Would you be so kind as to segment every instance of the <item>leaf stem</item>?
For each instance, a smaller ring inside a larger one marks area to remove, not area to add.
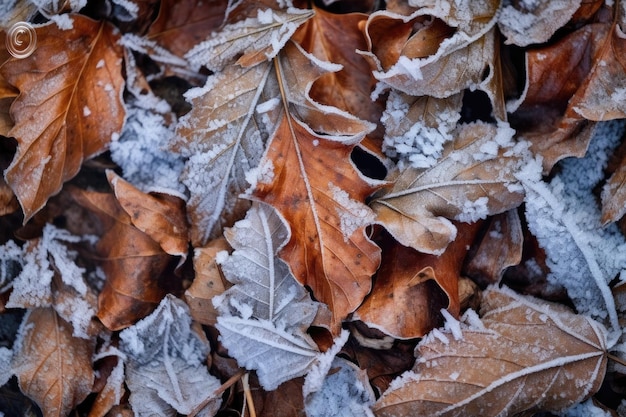
[[[245,373],[245,374],[242,379],[243,386],[246,402],[249,408],[249,411],[250,417],[256,417],[256,413],[254,403],[251,392],[250,387],[248,382],[249,378],[249,373]]]
[[[609,353],[606,354],[607,358],[611,360],[624,366],[626,366],[626,360],[620,358],[616,356]]]
[[[229,388],[242,378],[247,372],[245,369],[241,369],[232,376],[224,383],[220,387],[214,391],[209,395],[188,414],[188,417],[194,417],[201,411],[213,400],[221,395]]]

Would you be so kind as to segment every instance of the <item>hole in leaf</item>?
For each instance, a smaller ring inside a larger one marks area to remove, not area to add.
[[[362,148],[357,146],[353,150],[351,154],[351,159],[360,172],[366,176],[374,179],[383,180],[387,174],[387,170],[383,164],[378,158]]]
[[[463,97],[460,123],[467,123],[477,121],[482,121],[492,123],[496,121],[492,115],[492,106],[489,98],[485,92],[477,90],[473,91],[465,90]]]

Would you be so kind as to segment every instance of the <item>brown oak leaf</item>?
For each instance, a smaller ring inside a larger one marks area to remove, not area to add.
[[[306,95],[313,81],[325,72],[325,68],[294,43],[289,43],[274,62],[281,93],[281,118],[259,167],[259,177],[253,195],[276,208],[286,220],[291,230],[291,237],[279,254],[289,265],[295,277],[301,284],[309,286],[318,300],[327,304],[333,313],[333,327],[338,326],[341,320],[358,306],[371,287],[371,277],[380,263],[380,249],[365,235],[365,229],[374,219],[373,214],[363,202],[375,189],[374,184],[365,180],[350,162],[350,152],[373,126],[330,106],[321,107]]]
[[[525,412],[550,411],[561,411],[587,398],[599,389],[606,371],[606,330],[598,323],[585,316],[575,314],[563,306],[519,295],[508,289],[492,288],[484,293],[481,324],[474,318],[472,327],[461,326],[449,331],[436,331],[421,341],[416,350],[417,360],[412,370],[393,382],[390,389],[374,405],[376,416],[409,415],[450,416],[479,415],[483,416],[514,415]]]
[[[121,74],[122,48],[117,42],[120,36],[108,22],[98,22],[80,15],[71,15],[72,29],[62,30],[52,23],[36,28],[38,42],[37,47],[32,55],[24,59],[11,58],[0,67],[0,75],[21,92],[11,106],[11,115],[15,124],[8,134],[18,140],[17,154],[5,172],[6,181],[15,193],[23,209],[25,222],[44,206],[49,197],[57,193],[65,182],[76,175],[84,160],[104,151],[111,140],[120,133],[125,115],[121,94],[125,82]]]
[[[223,22],[226,15],[227,1],[223,0],[219,1],[189,0],[166,0],[160,2],[157,19],[150,25],[146,38],[153,41],[173,54],[182,58],[187,51],[216,31]]]
[[[72,326],[59,317],[52,308],[36,308],[29,311],[23,321],[12,364],[12,370],[17,375],[21,391],[35,401],[42,410],[44,417],[56,417],[69,415],[71,410],[79,404],[90,394],[94,379],[94,373],[91,362],[94,348],[94,340],[72,337]]]

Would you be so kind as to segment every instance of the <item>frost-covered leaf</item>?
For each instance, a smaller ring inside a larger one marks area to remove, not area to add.
[[[93,292],[87,285],[84,278],[85,270],[76,264],[77,253],[67,246],[89,239],[73,235],[48,223],[44,228],[42,237],[28,242],[21,253],[12,260],[20,263],[21,270],[12,282],[13,289],[6,304],[10,308],[24,308],[53,307],[61,317],[71,324],[73,328],[74,336],[78,337],[89,338],[88,331],[91,319],[95,314],[95,301]],[[11,253],[16,254],[16,248],[9,247]]]
[[[151,25],[145,36],[148,40],[153,41],[174,55],[182,58],[193,46],[199,43],[218,29],[224,20],[228,2],[224,0],[215,1],[193,0],[162,0],[159,5],[157,18]]]
[[[185,95],[192,105],[192,110],[180,120],[176,130],[177,140],[174,149],[188,159],[181,179],[190,191],[188,208],[192,226],[192,241],[195,246],[203,246],[209,238],[219,236],[224,226],[229,226],[243,215],[249,207],[249,202],[238,198],[247,188],[246,173],[257,166],[263,153],[265,138],[275,129],[278,86],[272,72],[272,66],[269,62],[249,68],[243,68],[237,65],[230,65],[221,72],[210,77],[204,87],[190,90]]]
[[[226,232],[226,236],[234,251],[221,265],[225,277],[235,285],[213,300],[220,314],[216,327],[220,331],[222,343],[239,364],[249,369],[255,369],[264,388],[270,391],[285,381],[305,374],[320,354],[318,347],[306,331],[313,321],[321,305],[312,301],[304,288],[296,282],[287,265],[275,255],[288,239],[288,232],[282,220],[270,206],[256,203],[248,212],[247,216]]]
[[[54,417],[67,416],[74,407],[83,401],[91,392],[94,376],[91,362],[94,346],[94,340],[72,337],[72,326],[59,317],[52,308],[36,308],[28,311],[22,322],[14,348],[12,371],[17,375],[21,391],[36,402],[44,413],[44,417]]]
[[[130,403],[136,415],[149,415],[153,413],[164,416],[175,416],[176,412],[187,415],[207,397],[220,386],[220,381],[209,373],[205,363],[209,350],[209,344],[193,331],[188,308],[184,302],[168,294],[153,313],[120,333],[120,349],[126,356],[126,382],[130,391]],[[209,415],[213,415],[220,406],[221,398],[215,398],[207,407]]]
[[[430,254],[440,254],[456,236],[456,228],[448,219],[470,222],[519,206],[523,198],[523,189],[514,175],[526,158],[526,145],[512,141],[513,130],[505,124],[496,126],[478,122],[460,127],[455,140],[446,144],[442,158],[433,167],[425,169],[406,168],[402,171],[392,173],[388,179],[394,185],[379,192],[370,204],[377,215],[377,222],[381,224],[402,244]]]
[[[393,90],[389,94],[381,121],[385,126],[385,133],[383,145],[383,150],[387,156],[398,159],[398,166],[400,170],[409,165],[415,168],[428,168],[434,165],[442,156],[445,143],[452,140],[457,123],[460,119],[463,94],[459,93],[450,97],[442,99],[426,96],[415,97]]]
[[[72,24],[71,30],[62,30],[52,23],[36,28],[38,40],[37,47],[32,55],[24,59],[11,58],[2,65],[0,72],[3,78],[21,91],[11,107],[11,115],[15,124],[8,134],[18,140],[18,150],[11,164],[5,172],[6,180],[16,194],[24,212],[26,221],[44,206],[50,196],[58,192],[64,183],[77,174],[83,161],[107,149],[108,144],[121,130],[125,115],[121,97],[124,83],[121,72],[122,49],[118,42],[119,36],[114,28],[105,21],[97,22],[80,15],[72,15],[69,19]]]
[[[244,67],[249,67],[270,60],[276,56],[300,25],[313,16],[313,11],[291,8],[283,10],[268,9],[257,9],[257,14],[240,21],[227,25],[204,41],[193,48],[186,54],[186,58],[195,65],[203,65],[216,72],[221,70],[227,65],[235,62]]]
[[[371,60],[375,77],[385,86],[392,87],[410,95],[426,95],[442,98],[458,93],[466,88],[479,88],[486,91],[493,100],[496,118],[505,120],[501,87],[493,83],[500,73],[499,62],[493,28],[495,24],[500,2],[494,0],[477,2],[465,1],[458,2],[415,1],[410,4],[419,8],[409,17],[385,11],[376,12],[370,16],[364,29],[368,47],[364,55]]]
[[[607,181],[602,190],[601,198],[602,200],[602,225],[604,226],[612,222],[616,222],[626,214],[626,155],[620,161],[619,165],[615,171]]]
[[[366,371],[360,369],[353,364],[341,358],[335,358],[331,366],[332,372],[324,379],[321,389],[307,396],[304,409],[308,417],[333,417],[337,416],[352,417],[374,417],[371,408],[375,401],[374,394],[368,380]]]
[[[498,25],[501,31],[506,38],[506,43],[522,46],[547,42],[557,30],[564,26],[575,13],[581,4],[581,0],[554,1],[546,0],[521,2],[504,1],[498,17]]]
[[[587,398],[599,389],[606,371],[606,330],[598,323],[585,316],[575,314],[565,307],[540,300],[521,296],[508,289],[491,288],[483,294],[482,323],[474,313],[467,316],[470,326],[449,321],[447,330],[435,330],[420,342],[416,350],[417,360],[413,369],[394,381],[389,390],[375,403],[374,410],[377,416],[411,415],[456,416],[478,415],[483,416],[516,415],[523,412],[560,411]]]
[[[608,285],[626,266],[626,240],[614,224],[602,228],[600,211],[591,195],[593,189],[602,178],[602,168],[606,165],[607,153],[615,147],[624,130],[623,123],[612,122],[602,125],[591,144],[586,158],[562,161],[561,171],[548,183],[541,181],[539,167],[530,165],[521,175],[520,179],[526,190],[525,206],[528,226],[546,252],[550,273],[548,277],[549,282],[564,286],[579,312],[610,324],[614,331],[619,328],[613,297]]]
[[[266,152],[260,164],[253,196],[275,207],[288,223],[291,233],[289,241],[279,254],[289,265],[296,279],[302,284],[310,287],[316,299],[327,304],[333,314],[333,328],[338,329],[340,321],[356,308],[370,289],[371,277],[380,262],[380,249],[365,235],[365,228],[371,224],[375,216],[363,202],[377,188],[377,184],[362,177],[350,160],[351,151],[373,127],[370,123],[358,119],[336,108],[317,104],[308,97],[310,86],[320,75],[335,67],[317,60],[294,43],[288,43],[274,63],[281,88],[279,125],[270,139]]]

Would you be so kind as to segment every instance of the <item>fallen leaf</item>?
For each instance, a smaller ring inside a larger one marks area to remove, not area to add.
[[[305,379],[301,377],[289,380],[282,384],[276,389],[271,391],[267,391],[260,389],[251,389],[257,415],[261,417],[304,417],[304,402],[302,392],[302,386]]]
[[[506,212],[492,216],[487,221],[487,227],[477,243],[475,249],[469,251],[463,271],[483,288],[491,284],[499,283],[506,269],[521,262],[524,240],[522,226],[517,210],[510,210]]]
[[[497,39],[494,29],[500,5],[498,1],[456,3],[445,7],[438,7],[430,2],[414,2],[410,4],[419,8],[408,17],[386,11],[372,13],[363,28],[368,48],[363,53],[369,60],[376,78],[385,87],[391,87],[413,96],[427,95],[439,98],[444,98],[458,93],[467,88],[478,88],[486,92],[493,102],[494,116],[499,120],[506,120],[500,70],[499,54],[496,49]]]
[[[5,179],[16,195],[23,209],[25,222],[44,206],[49,197],[61,189],[62,184],[77,174],[83,161],[106,150],[108,144],[121,130],[125,115],[121,94],[124,84],[121,72],[122,48],[117,42],[120,37],[108,22],[97,22],[80,15],[71,15],[72,29],[65,31],[50,23],[37,28],[38,45],[33,54],[25,59],[11,58],[2,65],[0,73],[11,85],[19,89],[20,93],[11,106],[11,115],[15,124],[7,135],[17,138],[18,145],[17,152],[11,164],[5,172]]]
[[[141,191],[109,169],[107,173],[107,178],[112,187],[115,196],[120,205],[128,215],[133,226],[147,235],[160,245],[164,252],[170,255],[181,257],[180,265],[186,260],[188,249],[188,227],[185,212],[185,202],[181,199],[172,195],[155,193],[147,194]]]
[[[159,3],[157,19],[151,24],[145,37],[177,56],[182,58],[186,52],[216,31],[223,22],[226,15],[227,1],[223,0],[219,1],[189,0],[182,1],[166,0]]]
[[[595,128],[593,121],[609,120],[626,117],[620,92],[626,88],[626,78],[624,74],[626,63],[621,61],[622,51],[626,41],[622,38],[619,25],[615,22],[601,23],[587,24],[552,45],[534,49],[526,53],[526,90],[518,108],[511,116],[512,126],[519,130],[519,135],[532,142],[532,150],[543,157],[544,172],[548,172],[558,160],[571,156],[580,157],[584,155]]]
[[[302,284],[310,287],[316,299],[327,304],[333,313],[333,328],[337,329],[341,320],[358,306],[370,289],[372,275],[378,266],[380,258],[380,250],[365,234],[365,229],[373,220],[373,215],[363,201],[376,189],[375,183],[362,177],[350,161],[350,152],[373,126],[337,109],[312,102],[306,95],[312,82],[328,68],[305,52],[294,43],[288,43],[274,63],[281,91],[280,104],[281,113],[279,126],[270,139],[266,152],[259,166],[259,174],[253,196],[275,207],[286,220],[291,230],[290,240],[281,251],[280,255],[289,265],[296,279]]]
[[[599,389],[606,371],[606,330],[598,323],[584,316],[575,314],[565,307],[540,300],[521,296],[505,288],[492,288],[484,293],[481,324],[474,323],[473,327],[462,327],[454,331],[436,331],[421,341],[416,350],[417,361],[413,369],[392,383],[391,387],[374,405],[376,416],[409,415],[450,416],[479,415],[483,416],[514,415],[524,412],[561,411],[587,398]]]
[[[194,320],[202,324],[214,326],[217,320],[218,313],[212,302],[213,297],[220,295],[231,285],[223,276],[216,261],[218,253],[225,251],[230,251],[230,246],[223,237],[210,242],[205,247],[195,248],[193,261],[195,276],[191,285],[185,292],[185,300],[190,308],[190,312]]]
[[[17,375],[21,391],[37,403],[43,412],[44,417],[66,416],[91,393],[94,376],[91,361],[95,343],[91,340],[72,337],[72,327],[60,318],[52,308],[36,308],[28,311],[24,319],[14,349],[12,371]]]
[[[385,128],[383,150],[387,156],[397,159],[399,167],[412,166],[416,168],[428,168],[436,164],[441,157],[443,153],[445,143],[453,140],[457,124],[461,117],[463,94],[461,93],[443,99],[427,96],[412,96],[393,90],[389,94],[381,121]]]
[[[285,381],[305,374],[319,358],[320,352],[314,341],[306,332],[322,305],[311,300],[305,289],[296,282],[288,267],[276,254],[288,238],[288,232],[283,222],[274,209],[264,204],[258,203],[252,206],[245,219],[235,223],[234,228],[226,230],[226,236],[234,251],[221,265],[225,277],[234,285],[214,300],[219,313],[216,327],[220,332],[220,340],[231,357],[235,358],[241,366],[255,370],[263,387],[267,390],[272,390]]]
[[[185,56],[190,62],[196,65],[203,65],[215,72],[220,71],[227,65],[235,62],[243,67],[250,67],[272,59],[277,55],[299,26],[314,15],[312,10],[290,8],[286,11],[269,8],[261,9],[254,9],[255,14],[237,22],[224,26],[220,31],[215,33],[206,40],[192,48]]]
[[[376,193],[370,205],[377,215],[377,223],[382,225],[402,244],[422,252],[437,255],[443,253],[447,245],[457,237],[456,228],[448,219],[470,222],[514,208],[521,204],[523,197],[523,189],[514,175],[525,159],[524,152],[512,141],[513,131],[506,125],[495,126],[479,122],[461,126],[454,142],[447,142],[441,159],[433,167],[426,169],[407,168],[402,171],[392,173],[387,180],[393,185]]]
[[[368,326],[379,330],[397,339],[409,339],[422,337],[433,329],[440,326],[443,321],[440,311],[443,307],[456,317],[460,311],[458,282],[464,257],[466,253],[466,248],[473,240],[479,224],[461,224],[458,238],[451,243],[442,254],[438,256],[421,253],[413,249],[399,244],[386,235],[380,245],[383,249],[381,265],[376,275],[372,290],[363,303],[354,313],[353,319],[362,321]]]
[[[166,294],[166,289],[160,282],[161,276],[172,259],[153,239],[132,225],[131,219],[119,204],[113,194],[93,192],[73,189],[73,197],[78,203],[94,213],[103,224],[104,233],[96,245],[96,251],[102,262],[102,268],[107,278],[98,298],[98,317],[110,330],[119,330],[125,328],[150,313]]]
[[[371,72],[368,62],[356,51],[366,49],[366,44],[358,25],[366,21],[367,15],[359,13],[335,14],[314,6],[315,15],[304,23],[293,35],[292,40],[298,43],[307,51],[322,61],[331,62],[342,66],[341,70],[324,74],[313,83],[310,93],[311,98],[320,103],[334,106],[360,118],[374,123],[378,123],[383,109],[381,101],[370,100],[371,93],[375,86],[376,81]]]
[[[548,41],[558,29],[562,28],[574,15],[578,10],[581,4],[581,0],[569,0],[562,2],[556,2],[545,0],[531,3],[513,3],[504,5],[501,9],[498,18],[498,26],[503,35],[506,37],[506,43],[521,46],[544,43]]]
[[[334,417],[340,415],[344,416],[351,415],[357,416],[374,417],[370,407],[375,401],[374,393],[367,378],[367,372],[360,369],[352,363],[342,358],[338,357],[333,360],[330,373],[326,376],[320,389],[307,395],[304,400],[304,409],[308,417]]]
[[[186,95],[193,107],[189,114],[180,119],[176,130],[177,138],[172,150],[188,157],[181,180],[190,189],[190,198],[187,206],[192,226],[191,235],[193,246],[203,246],[210,239],[220,235],[224,227],[230,226],[244,215],[250,204],[248,200],[238,198],[247,188],[246,173],[257,166],[262,156],[266,138],[275,128],[275,96],[279,95],[277,83],[271,76],[273,68],[269,62],[249,68],[242,68],[237,65],[230,65],[221,72],[210,77],[204,87],[190,90]]]
[[[150,315],[120,333],[120,349],[126,356],[126,380],[130,393],[129,401],[135,413],[139,415],[151,415],[176,416],[176,412],[187,415],[208,396],[220,386],[220,381],[208,372],[205,361],[210,349],[208,342],[195,333],[191,327],[191,319],[187,305],[169,293]],[[205,415],[214,415],[220,407],[221,398],[214,398],[204,409]]]
[[[626,214],[626,204],[623,203],[626,201],[626,154],[621,159],[617,168],[612,174],[603,187],[601,195],[602,205],[602,216],[601,221],[603,226],[617,221]]]
[[[124,372],[124,363],[118,355],[103,356],[103,366],[94,367],[97,371],[97,376],[96,385],[99,380],[105,379],[103,385],[99,390],[94,384],[94,390],[97,394],[89,412],[88,417],[104,417],[116,406],[120,404],[122,396],[125,394],[124,381],[125,377]]]

